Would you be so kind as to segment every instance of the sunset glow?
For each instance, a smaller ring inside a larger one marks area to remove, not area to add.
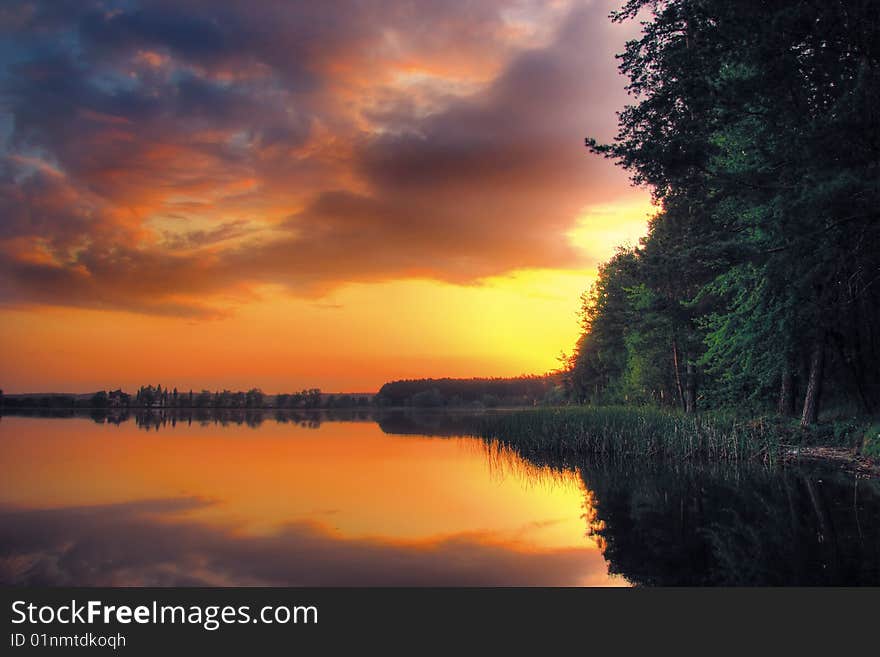
[[[646,192],[631,188],[624,172],[583,149],[584,136],[610,137],[626,95],[613,58],[634,29],[607,21],[612,4],[603,1],[430,3],[414,14],[408,3],[271,3],[260,13],[235,0],[134,3],[98,1],[63,5],[14,2],[0,13],[6,83],[0,116],[0,384],[5,392],[54,391],[78,392],[158,383],[183,389],[260,387],[269,392],[316,386],[326,390],[375,391],[388,379],[430,376],[504,376],[551,371],[576,339],[578,297],[619,243],[636,243],[652,210]]]

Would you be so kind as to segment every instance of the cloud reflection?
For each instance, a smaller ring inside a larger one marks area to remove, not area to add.
[[[204,507],[210,503],[196,498],[174,498],[159,500],[44,510],[3,509],[0,513],[0,584],[20,586],[435,586],[456,585],[489,586],[558,586],[608,583],[607,566],[597,549],[534,549],[487,534],[463,534],[418,541],[392,541],[379,538],[346,538],[314,522],[292,523],[269,535],[248,535],[229,528],[184,520],[180,514]]]

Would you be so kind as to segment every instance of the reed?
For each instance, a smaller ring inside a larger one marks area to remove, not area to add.
[[[779,453],[780,435],[773,424],[762,420],[745,420],[734,415],[714,412],[689,415],[651,408],[613,407],[565,407],[550,409],[539,409],[486,417],[481,428],[481,437],[511,447],[525,456],[553,455],[565,459],[588,455],[617,460],[649,458],[653,459],[734,461],[757,460],[769,464],[775,463]]]

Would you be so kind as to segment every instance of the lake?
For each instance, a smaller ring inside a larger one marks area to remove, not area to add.
[[[218,586],[472,585],[477,586],[779,585],[880,585],[880,487],[877,482],[822,468],[777,468],[552,462],[473,438],[481,416],[472,414],[388,413],[375,417],[370,411],[330,414],[231,412],[172,415],[2,416],[0,424],[0,582],[5,585]]]

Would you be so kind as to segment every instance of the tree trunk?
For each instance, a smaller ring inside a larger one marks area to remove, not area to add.
[[[685,408],[685,412],[689,414],[696,412],[696,380],[695,367],[692,361],[688,361],[686,367],[686,387]]]
[[[777,409],[778,414],[784,416],[794,416],[794,386],[793,373],[787,363],[783,368],[781,375],[781,379],[780,394]]]
[[[810,359],[809,374],[801,421],[801,426],[806,427],[816,422],[818,418],[824,363],[825,347],[824,332],[815,338]]]
[[[680,406],[682,409],[686,409],[684,393],[680,373],[680,367],[677,343],[674,337],[672,343],[672,352],[674,371],[674,375]]]

